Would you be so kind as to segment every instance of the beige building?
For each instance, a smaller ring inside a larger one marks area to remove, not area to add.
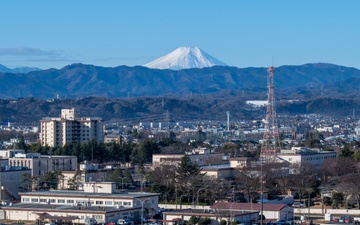
[[[205,176],[210,176],[214,178],[219,179],[226,180],[235,178],[234,177],[234,168],[229,167],[229,164],[223,164],[219,165],[213,165],[205,166],[201,167],[201,173],[207,175]]]
[[[230,167],[235,168],[241,169],[242,168],[247,168],[251,166],[251,159],[246,157],[238,157],[234,158],[230,158],[229,160],[230,164]]]
[[[303,163],[309,164],[315,167],[316,168],[320,168],[324,162],[324,161],[328,159],[332,159],[336,158],[337,154],[335,151],[322,151],[318,149],[311,149],[304,147],[293,147],[289,150],[281,150],[281,153],[277,155],[278,159],[278,161],[285,161],[291,164],[299,163],[300,164],[305,164]]]
[[[55,147],[59,146],[63,146],[70,143],[84,143],[94,139],[98,142],[102,142],[104,137],[103,132],[102,118],[98,117],[80,117],[78,111],[74,108],[70,109],[62,109],[60,117],[54,117],[56,118],[48,117],[44,118],[40,121],[41,125],[40,140],[41,138],[41,145],[46,146]]]
[[[16,153],[13,158],[9,158],[9,166],[16,167],[26,167],[31,170],[31,176],[38,176],[43,175],[51,171],[69,171],[76,170],[78,165],[77,164],[77,156],[58,156],[44,155],[40,155],[40,153]]]
[[[189,156],[189,157],[193,163],[197,163],[200,166],[212,164],[220,164],[222,161],[223,153],[213,153],[210,149],[204,148],[197,148],[190,151],[192,152],[188,152],[185,154],[153,154],[152,162],[153,166],[157,166],[166,164],[167,165],[177,165],[181,162],[181,158],[185,156],[185,155]]]
[[[137,192],[121,193],[115,192],[115,183],[107,182],[90,182],[85,184],[84,191],[61,191],[57,190],[51,191],[42,191],[21,193],[21,203],[1,207],[4,212],[2,219],[17,220],[15,221],[24,220],[35,221],[45,216],[43,212],[47,213],[46,218],[65,221],[71,221],[74,223],[80,223],[84,224],[86,218],[93,218],[99,223],[106,223],[124,218],[137,219],[141,216],[141,210],[144,209],[144,214],[157,212],[159,210],[158,205],[159,194],[153,193],[143,193]]]

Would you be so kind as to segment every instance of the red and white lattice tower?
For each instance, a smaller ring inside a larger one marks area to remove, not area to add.
[[[268,68],[268,102],[266,112],[266,117],[264,123],[264,131],[263,142],[261,150],[261,154],[266,154],[264,155],[272,154],[276,154],[280,152],[280,142],[279,133],[276,116],[275,102],[274,87],[274,74],[275,68],[272,66]]]

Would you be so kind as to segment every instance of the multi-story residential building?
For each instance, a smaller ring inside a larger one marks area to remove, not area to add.
[[[82,143],[87,142],[94,139],[98,142],[104,141],[103,132],[102,118],[98,117],[79,117],[79,112],[74,108],[71,109],[61,109],[61,117],[46,117],[41,120],[41,134],[40,132],[41,145],[46,146],[55,147],[59,146],[63,146],[70,143]]]
[[[70,171],[77,170],[77,156],[64,156],[42,155],[39,153],[16,153],[13,157],[8,159],[9,161],[9,166],[16,167],[26,167],[31,170],[31,176],[38,176],[43,175],[51,171]],[[0,151],[5,151],[4,149]]]

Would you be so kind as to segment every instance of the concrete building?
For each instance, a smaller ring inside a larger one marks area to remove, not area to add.
[[[97,223],[106,223],[120,219],[126,218],[137,219],[141,218],[141,210],[144,209],[145,215],[158,212],[158,204],[159,194],[153,193],[141,193],[137,192],[123,193],[119,193],[115,192],[115,183],[109,182],[90,182],[85,184],[84,191],[42,191],[21,193],[21,202],[17,204],[1,207],[4,212],[4,218],[0,219],[21,220],[26,220],[35,221],[45,216],[44,212],[48,213],[46,218],[67,221],[71,221],[74,223],[80,223],[84,224],[86,218],[92,218],[96,219]]]
[[[231,221],[238,221],[238,224],[250,225],[256,222],[259,216],[259,211],[244,211],[228,210],[224,210],[220,211],[212,209],[187,209],[183,210],[171,210],[163,212],[163,220],[164,224],[168,225],[183,224],[184,221],[189,221],[191,217],[207,218],[211,220],[210,225],[219,225],[222,220],[229,222],[228,224],[231,224]]]
[[[218,165],[214,165],[202,166],[201,169],[201,173],[207,175],[205,176],[210,176],[217,179],[226,180],[233,179],[234,177],[234,168],[232,168],[228,165],[230,164],[222,164]]]
[[[14,167],[26,167],[31,170],[31,176],[38,176],[43,175],[51,171],[73,171],[77,169],[77,156],[60,156],[44,155],[40,155],[40,153],[16,153],[13,158],[9,158],[9,166]]]
[[[210,150],[211,149],[203,148],[196,148],[191,151],[184,154],[153,154],[152,162],[153,166],[157,166],[165,164],[168,165],[177,165],[181,162],[181,158],[185,156],[185,155],[189,156],[189,157],[193,163],[197,163],[200,166],[212,164],[218,164],[222,163],[223,153],[215,153]]]
[[[31,170],[27,168],[21,167],[11,167],[9,164],[9,160],[7,159],[2,158],[1,160],[0,158],[0,204],[2,205],[7,203],[11,201],[19,199],[19,188],[21,185],[21,177],[25,174],[31,174]]]
[[[15,154],[20,153],[25,153],[25,150],[19,149],[6,149],[4,150],[0,150],[0,157],[3,158],[11,158],[15,156]]]
[[[290,206],[285,204],[268,204],[264,203],[263,206],[263,215],[265,216],[265,220],[268,222],[272,221],[275,222],[281,220],[292,220],[294,217],[294,211],[293,207]],[[248,203],[228,202],[218,202],[211,206],[211,209],[223,210],[242,211],[240,210],[251,211],[261,211],[261,204],[259,203]]]
[[[122,144],[123,142],[123,137],[120,135],[116,135],[112,134],[114,135],[105,135],[104,138],[104,143],[111,143],[113,142],[118,144]]]
[[[246,157],[238,157],[234,158],[230,158],[229,160],[230,164],[230,167],[235,168],[241,169],[243,168],[247,168],[251,166],[251,159]]]
[[[289,150],[281,150],[281,153],[276,156],[281,160],[286,161],[292,164],[295,163],[306,163],[311,165],[315,167],[316,168],[320,168],[322,164],[323,164],[325,160],[333,158],[336,158],[337,153],[334,151],[322,151],[318,149],[311,149],[304,147],[293,147]]]
[[[94,139],[98,142],[102,142],[104,139],[103,131],[102,118],[98,117],[79,117],[79,112],[74,108],[70,109],[62,109],[60,117],[50,118],[52,117],[45,117],[40,121],[41,125],[40,140],[41,138],[41,145],[46,146],[52,147],[63,146],[70,143],[84,143]]]

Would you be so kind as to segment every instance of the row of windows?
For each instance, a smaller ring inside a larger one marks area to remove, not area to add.
[[[74,200],[68,199],[69,200],[61,199],[57,199],[32,198],[24,198],[23,197],[22,202],[27,202],[36,203],[40,202],[41,203],[47,203],[70,204],[74,204],[75,202]],[[78,204],[85,205],[86,203],[88,204],[95,205],[93,204],[98,205],[110,206],[117,205],[122,206],[120,205],[127,206],[131,206],[131,202],[129,202],[123,201],[125,202],[119,201],[114,201],[116,202],[110,201],[90,201],[85,203],[85,201],[83,200],[76,200],[77,205]]]

